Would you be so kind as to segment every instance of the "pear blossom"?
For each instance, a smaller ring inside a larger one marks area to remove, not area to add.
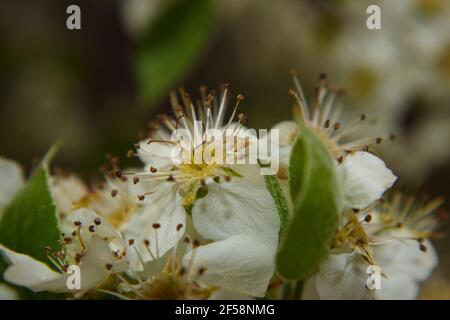
[[[438,261],[436,252],[428,238],[436,235],[434,231],[438,223],[433,213],[442,202],[439,198],[421,206],[412,198],[407,198],[396,192],[388,201],[384,201],[362,213],[351,213],[348,217],[347,221],[336,233],[330,253],[321,263],[316,273],[308,279],[303,298],[308,299],[414,299],[419,293],[419,284],[428,278],[436,266]],[[371,265],[378,265],[381,269],[381,288],[374,290],[370,290],[365,287],[369,275],[366,268]]]
[[[343,199],[343,209],[349,209],[353,208],[360,209],[365,208],[381,197],[383,193],[393,185],[397,178],[382,160],[368,151],[370,145],[380,143],[387,137],[371,137],[354,140],[348,139],[359,130],[363,129],[368,117],[362,115],[347,126],[340,125],[339,118],[341,107],[335,104],[340,92],[329,88],[325,74],[320,77],[314,109],[310,110],[299,82],[294,72],[294,79],[295,89],[290,90],[290,94],[295,97],[299,108],[296,112],[299,118],[314,130],[335,161],[339,181],[341,186]],[[291,146],[301,131],[298,125],[292,121],[285,121],[273,127],[280,130],[280,140],[282,144],[280,148],[281,160],[281,173],[286,172],[290,155]],[[287,177],[286,173],[278,176],[282,179]],[[389,138],[393,138],[392,134]]]
[[[3,275],[4,279],[11,284],[26,287],[34,292],[46,291],[60,293],[72,292],[77,296],[81,296],[104,282],[108,277],[112,268],[119,272],[127,270],[129,265],[126,256],[125,245],[120,234],[106,221],[101,219],[93,212],[87,209],[78,209],[66,217],[62,223],[61,227],[64,232],[64,237],[61,249],[56,251],[49,247],[43,248],[54,268],[50,268],[46,263],[37,260],[27,255],[16,252],[0,244],[0,252],[9,265]],[[68,268],[72,265],[77,265],[80,269],[81,279],[81,289],[69,289],[67,285],[68,276]]]
[[[142,261],[146,262],[154,260],[144,247],[145,239],[149,239],[152,252],[158,250],[161,257],[182,238],[187,221],[186,213],[190,214],[195,231],[203,238],[214,242],[194,249],[195,262],[201,262],[206,269],[204,277],[212,284],[226,287],[257,296],[263,296],[274,270],[274,257],[278,242],[279,218],[273,201],[257,164],[230,164],[219,162],[216,157],[220,154],[230,155],[238,159],[246,156],[244,149],[250,141],[241,134],[245,117],[239,113],[237,123],[233,122],[242,96],[238,96],[236,105],[228,121],[224,122],[225,111],[228,88],[226,86],[219,102],[212,94],[208,95],[202,90],[202,102],[196,110],[187,94],[183,91],[181,97],[185,108],[180,106],[178,99],[173,93],[171,100],[176,120],[162,115],[159,119],[161,125],[154,125],[148,139],[137,144],[137,153],[145,165],[145,171],[135,172],[120,172],[121,176],[129,176],[145,191],[137,197],[145,208],[123,226],[122,231],[129,237],[133,238]],[[200,145],[203,146],[200,163],[177,162],[174,154],[194,152]],[[193,151],[185,141],[171,139],[178,128],[182,128],[194,139],[189,142],[200,141]],[[226,140],[235,141],[223,150],[218,150],[212,137],[208,135],[209,130],[213,130]],[[207,149],[213,157],[209,163],[203,160]],[[256,265],[258,270],[250,276]],[[179,225],[179,232],[174,232]],[[151,228],[156,224],[159,228]]]

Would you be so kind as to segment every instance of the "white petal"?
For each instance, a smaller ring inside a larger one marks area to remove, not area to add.
[[[5,280],[13,284],[26,287],[35,292],[45,291],[58,292],[64,292],[68,291],[65,280],[66,276],[51,269],[45,264],[29,256],[12,251],[0,244],[0,251],[3,255],[9,266],[4,273],[3,276]]]
[[[357,208],[361,209],[366,207],[376,200],[379,199],[386,190],[391,187],[396,180],[396,176],[387,168],[382,160],[375,156],[367,152],[358,151],[345,157],[343,162],[337,166],[343,190],[344,201],[344,206],[348,208]]]
[[[274,245],[278,242],[279,219],[273,199],[267,189],[265,185],[263,177],[259,175],[258,171],[254,170],[251,177],[241,170],[239,173],[244,174],[244,178],[234,177],[228,182],[217,183],[213,182],[208,184],[208,194],[203,198],[196,201],[192,211],[193,222],[196,229],[203,237],[213,240],[222,240],[234,235],[244,234],[260,240],[270,245]]]
[[[153,142],[149,144],[147,142],[149,141],[142,141],[138,150],[138,155],[141,160],[146,166],[146,168],[150,168],[152,166],[158,169],[161,169],[173,165],[172,153],[174,149],[174,146],[168,143],[160,142]]]
[[[179,239],[183,236],[186,222],[185,211],[182,205],[182,199],[178,194],[176,190],[176,186],[172,186],[167,189],[151,194],[153,195],[146,196],[144,205],[121,229],[126,239],[135,239],[135,246],[144,262],[154,260],[145,247],[144,240],[149,240],[152,255],[161,257],[169,250],[175,246]],[[135,259],[140,257],[134,254],[135,248],[129,248],[131,262],[134,268],[138,270],[142,270],[142,264],[140,260]],[[156,230],[151,226],[156,223],[161,227]],[[182,225],[182,228],[177,231],[177,225]]]
[[[272,130],[279,130],[279,132],[280,144],[285,145],[290,145],[292,144],[299,133],[299,127],[294,121],[286,120],[288,121],[283,121],[273,126]]]
[[[374,299],[374,290],[369,290],[365,287],[368,276],[366,272],[368,266],[357,253],[343,253],[341,254],[329,254],[320,265],[318,271],[313,277],[314,282],[317,293],[320,299],[325,300],[333,299],[337,300]]]
[[[51,182],[50,182],[52,194],[58,209],[61,213],[67,213],[73,210],[75,204],[81,200],[87,195],[88,191],[86,186],[80,178],[72,174],[67,176],[55,176],[51,177]]]
[[[427,249],[426,253],[420,250],[417,241],[411,240],[392,240],[391,242],[374,247],[374,253],[376,261],[381,267],[383,272],[387,278],[382,278],[381,289],[376,292],[378,299],[414,299],[417,295],[419,291],[419,283],[427,279],[431,274],[438,262],[437,255],[430,241],[425,242]]]
[[[11,287],[3,283],[0,283],[0,300],[18,300],[19,298],[17,291],[15,290]]]
[[[24,184],[24,178],[22,169],[20,165],[14,161],[10,160],[0,157],[0,210],[7,206],[8,204],[19,190],[21,189]]]
[[[196,272],[201,268],[205,268],[204,274],[200,276],[199,281],[204,283],[221,287],[232,290],[236,290],[249,295],[260,297],[264,296],[274,271],[274,257],[276,248],[267,246],[244,235],[238,235],[227,239],[196,248],[185,256],[183,263],[190,271],[195,278]]]

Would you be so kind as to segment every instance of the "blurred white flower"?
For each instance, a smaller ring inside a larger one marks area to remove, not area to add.
[[[124,244],[120,234],[106,221],[101,219],[93,212],[87,209],[80,209],[73,212],[64,219],[61,226],[63,232],[64,242],[60,250],[56,251],[52,248],[44,248],[50,261],[55,268],[51,268],[46,264],[27,255],[15,252],[0,244],[0,251],[9,265],[3,275],[4,279],[13,284],[26,287],[34,292],[46,291],[59,293],[70,292],[80,296],[104,282],[113,270],[117,272],[128,270],[128,263]],[[76,265],[80,268],[81,278],[81,289],[73,291],[67,287],[67,280],[70,275],[67,272],[70,265]]]
[[[23,171],[21,167],[17,162],[1,157],[0,158],[0,219],[1,217],[2,211],[10,202],[19,190],[24,186],[25,182],[24,175]]]

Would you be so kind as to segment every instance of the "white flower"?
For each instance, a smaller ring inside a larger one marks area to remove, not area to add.
[[[186,223],[185,211],[191,212],[193,225],[201,237],[215,242],[200,247],[195,254],[195,262],[204,263],[205,276],[211,284],[219,285],[258,296],[263,296],[274,270],[273,258],[277,249],[279,221],[275,205],[256,164],[231,165],[222,163],[216,158],[220,153],[208,131],[214,129],[226,140],[233,138],[235,142],[223,150],[223,154],[244,158],[247,141],[240,134],[243,128],[244,115],[238,115],[239,123],[232,122],[237,109],[237,104],[228,122],[223,122],[227,89],[226,87],[220,102],[216,104],[214,96],[204,94],[200,110],[196,112],[188,96],[183,92],[182,98],[185,105],[184,109],[179,106],[177,99],[173,94],[172,100],[176,121],[165,116],[160,119],[165,128],[157,127],[148,140],[140,142],[138,152],[147,170],[133,174],[133,179],[147,191],[138,197],[146,208],[130,219],[123,229],[126,234],[135,233],[137,250],[145,262],[153,260],[151,255],[144,250],[142,234],[147,236],[154,253],[158,247],[160,256],[164,255],[182,237]],[[190,142],[197,141],[194,137],[201,137],[194,150],[202,146],[202,160],[208,147],[214,161],[197,163],[174,162],[174,150],[182,150],[184,155],[189,152]],[[189,142],[170,139],[177,127],[182,127],[194,138]],[[248,276],[251,264],[257,271],[252,277]],[[240,250],[236,250],[237,240],[248,242],[239,244]],[[230,264],[230,261],[241,261],[241,263]],[[148,228],[156,224],[159,228]],[[238,96],[238,103],[243,97]]]
[[[2,210],[6,207],[19,190],[24,186],[25,182],[24,178],[23,171],[20,165],[14,161],[0,157],[0,218],[1,216]]]
[[[431,243],[427,238],[434,235],[433,230],[438,223],[431,213],[442,203],[439,199],[430,202],[423,206],[418,206],[412,198],[404,198],[399,194],[394,194],[389,201],[384,201],[375,208],[368,210],[364,218],[359,214],[350,214],[347,223],[337,231],[330,254],[321,263],[317,271],[307,282],[304,299],[413,299],[419,294],[419,284],[424,281],[430,276],[438,261],[436,253]],[[366,269],[371,265],[378,265],[381,269],[381,289],[369,290],[365,287],[369,275]]]
[[[309,109],[301,87],[297,78],[294,73],[294,81],[297,91],[291,90],[291,94],[295,97],[299,106],[299,117],[314,130],[335,161],[342,190],[344,209],[352,208],[361,209],[366,207],[381,197],[384,192],[392,186],[396,179],[395,175],[387,168],[382,160],[367,151],[371,144],[381,143],[383,137],[369,137],[352,141],[348,138],[357,131],[362,129],[367,121],[366,116],[362,115],[347,126],[342,126],[339,121],[340,107],[335,107],[335,101],[338,96],[338,92],[329,89],[326,79],[323,74],[319,83],[314,110]],[[282,145],[280,149],[281,174],[288,167],[291,146],[301,129],[292,121],[285,121],[273,127],[280,130],[280,141]],[[279,178],[287,178],[286,174],[282,174]]]
[[[85,209],[80,209],[68,215],[62,223],[61,227],[64,232],[64,243],[59,251],[53,252],[52,248],[42,248],[47,252],[49,259],[58,271],[51,268],[46,264],[31,257],[11,250],[0,244],[0,250],[9,265],[3,275],[5,280],[13,284],[26,287],[35,292],[47,291],[59,293],[72,292],[79,296],[94,288],[106,280],[112,270],[119,272],[128,270],[128,263],[125,254],[125,248],[121,236],[108,222],[101,219],[92,211]],[[72,291],[68,288],[66,282],[69,276],[66,272],[70,265],[76,265],[80,268],[81,276],[81,290]]]

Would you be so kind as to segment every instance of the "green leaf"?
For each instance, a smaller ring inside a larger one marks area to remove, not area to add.
[[[281,244],[277,257],[277,269],[280,275],[287,279],[305,279],[315,270],[328,251],[331,239],[337,227],[339,218],[340,196],[338,191],[335,165],[328,151],[312,129],[301,122],[301,135],[293,145],[289,167],[289,181],[290,191],[294,206],[293,215]]]
[[[53,201],[48,182],[48,163],[57,149],[54,146],[47,154],[44,159],[34,172],[31,178],[25,186],[15,197],[5,210],[0,225],[0,243],[13,250],[30,256],[38,260],[48,264],[48,259],[44,249],[48,245],[55,251],[60,250],[60,234],[57,216],[57,210]],[[0,259],[0,275],[2,275],[6,267],[6,263]]]
[[[199,57],[212,29],[214,8],[212,0],[178,0],[165,12],[161,14],[139,41],[134,63],[138,82],[139,92],[144,103],[153,104],[157,101],[187,73],[194,60]]]

